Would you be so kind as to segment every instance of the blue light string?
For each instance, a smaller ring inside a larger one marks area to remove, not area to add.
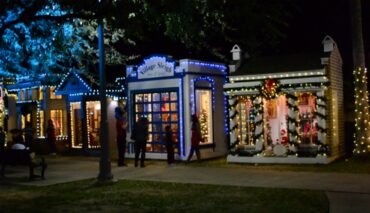
[[[183,78],[180,78],[179,81],[179,102],[180,122],[180,139],[179,143],[180,145],[180,149],[179,153],[181,157],[185,157],[184,141],[183,130],[183,118],[184,120],[183,113],[183,82]]]
[[[194,95],[195,91],[195,83],[198,81],[207,81],[211,84],[212,94],[212,109],[214,109],[215,105],[215,92],[214,79],[213,79],[209,77],[201,76],[203,77],[194,78],[196,79],[191,79],[191,100],[192,106],[191,108],[192,114],[195,114],[195,99]]]

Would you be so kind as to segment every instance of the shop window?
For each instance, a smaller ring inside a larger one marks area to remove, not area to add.
[[[254,144],[254,137],[253,139],[255,128],[254,122],[255,116],[255,114],[252,100],[248,97],[240,97],[238,100],[236,107],[237,112],[236,117],[237,127],[236,132],[239,143],[240,144],[247,144],[251,145]]]
[[[44,116],[44,112],[45,111],[41,110],[39,112],[39,123],[40,121],[39,125],[39,129],[40,127],[39,132],[39,136],[43,137],[44,136],[45,136],[44,128],[45,122],[44,124],[45,120]]]
[[[25,100],[25,94],[24,90],[20,90],[20,100],[23,101]]]
[[[43,94],[44,90],[42,88],[38,88],[40,89],[37,89],[38,95],[38,100],[41,100],[39,101],[43,100]]]
[[[196,114],[198,115],[200,124],[201,134],[203,139],[202,143],[206,144],[207,143],[213,143],[213,123],[212,102],[212,90],[207,88],[206,89],[202,89],[196,88],[195,94],[196,100]]]
[[[71,124],[71,138],[72,148],[82,148],[83,137],[82,134],[82,128],[81,109],[81,103],[79,102],[72,102],[71,104],[70,102]]]
[[[50,113],[50,117],[52,120],[54,124],[55,128],[56,136],[64,135],[63,122],[63,111],[61,110],[51,110]]]
[[[276,98],[264,101],[264,125],[265,140],[268,146],[273,145],[279,144],[288,145],[288,132],[287,119],[288,111],[287,100],[284,95],[281,95]]]
[[[165,126],[170,125],[175,136],[175,140],[177,141],[178,131],[178,102],[177,104],[178,96],[178,92],[162,92],[146,93],[134,94],[134,108],[135,110],[134,115],[135,121],[144,116],[148,118],[149,124],[149,137],[147,145],[147,151],[152,152],[157,152],[161,153],[166,152],[165,145],[164,137],[165,133]]]
[[[308,144],[317,144],[318,140],[317,118],[315,114],[316,112],[316,97],[313,95],[309,93],[300,93],[298,96],[299,121],[299,133],[301,141],[301,143]]]
[[[62,99],[62,96],[60,95],[56,95],[55,93],[56,87],[50,87],[50,99]]]
[[[99,101],[89,101],[91,102],[86,102],[87,125],[87,136],[88,140],[89,148],[99,148],[100,146],[100,130],[101,110],[101,106]]]
[[[26,122],[31,122],[31,114],[26,114],[28,115],[21,115],[21,121],[22,119],[21,128],[22,129],[26,128],[25,127]]]

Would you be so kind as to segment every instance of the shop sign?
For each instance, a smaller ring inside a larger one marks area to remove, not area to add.
[[[174,76],[174,62],[168,62],[165,57],[153,57],[146,60],[145,61],[143,65],[139,66],[137,71],[138,75],[138,79],[145,79],[152,78],[165,77]]]

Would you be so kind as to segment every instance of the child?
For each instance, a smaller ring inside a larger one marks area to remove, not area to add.
[[[174,164],[174,150],[173,143],[174,145],[173,137],[173,133],[170,126],[168,124],[165,128],[165,138],[167,153],[167,159],[168,165]]]

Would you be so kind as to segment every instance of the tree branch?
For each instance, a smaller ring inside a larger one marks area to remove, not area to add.
[[[50,21],[64,22],[74,18],[76,18],[88,20],[97,19],[97,15],[93,14],[79,14],[72,13],[68,14],[59,16],[43,15],[39,15],[31,17],[24,16],[20,16],[20,18],[13,21],[10,21],[3,24],[0,28],[0,37],[2,36],[6,29],[10,28],[16,25],[21,23],[28,24],[34,22],[43,20]]]

